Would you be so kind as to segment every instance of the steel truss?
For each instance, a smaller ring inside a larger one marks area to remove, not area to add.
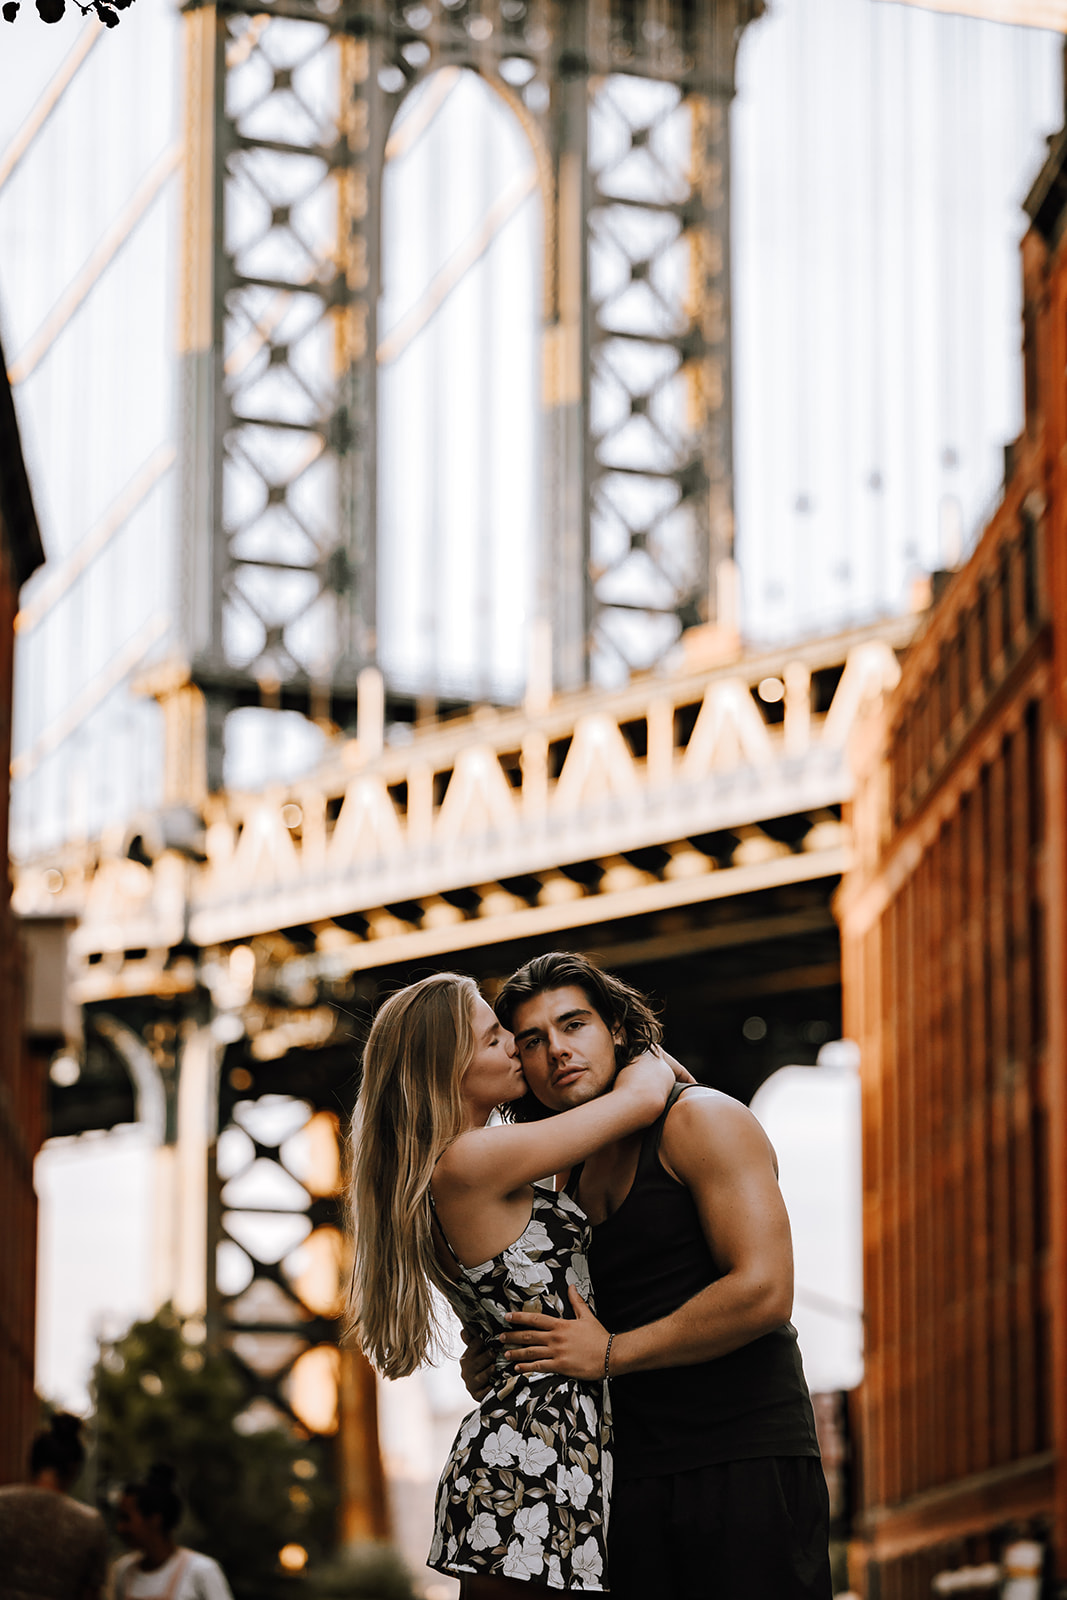
[[[339,1348],[340,1314],[348,1269],[340,1196],[342,1162],[340,1116],[350,1111],[354,1085],[352,1047],[343,1039],[311,1053],[274,1054],[268,1025],[258,1045],[243,1038],[225,1051],[219,1089],[219,1138],[212,1148],[209,1181],[209,1237],[216,1259],[209,1264],[208,1335],[223,1342],[245,1369],[254,1397],[239,1422],[248,1431],[279,1426],[308,1441],[307,1475],[324,1473],[338,1488],[341,1538],[384,1536],[388,1528],[376,1438],[374,1376],[356,1350]],[[311,1509],[307,1493],[297,1484],[292,1491],[297,1509]],[[292,1027],[291,1013],[281,1028]]]
[[[491,0],[399,5],[328,0],[189,8],[184,430],[185,635],[193,673],[218,717],[235,704],[292,705],[349,722],[361,669],[376,662],[377,309],[381,269],[381,184],[390,125],[407,92],[441,67],[473,69],[505,98],[525,126],[537,157],[545,210],[544,335],[544,532],[538,612],[551,626],[554,685],[567,688],[653,664],[687,626],[716,617],[716,573],[732,552],[729,323],[728,114],[737,39],[763,0],[724,0],[716,5]],[[219,749],[209,754],[209,778],[220,783]]]

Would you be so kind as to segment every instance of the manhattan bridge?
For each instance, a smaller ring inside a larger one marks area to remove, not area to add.
[[[1016,99],[963,101],[952,65],[968,49],[981,67],[982,23],[849,0],[865,74],[854,106],[890,96],[914,25],[941,51],[929,92],[929,134],[946,163],[991,120],[1012,156],[957,199],[930,336],[945,370],[923,417],[936,449],[903,483],[895,401],[918,357],[894,348],[891,226],[923,226],[922,197],[886,222],[877,196],[907,173],[884,126],[857,157],[838,149],[829,184],[850,190],[857,237],[884,274],[880,288],[857,289],[847,232],[803,185],[827,156],[811,83],[797,141],[738,170],[733,132],[739,71],[776,19],[758,0],[430,0],[230,0],[181,12],[182,96],[167,124],[176,47],[134,9],[112,37],[87,24],[0,156],[0,248],[34,212],[33,165],[56,127],[128,77],[128,111],[113,111],[90,179],[72,154],[63,204],[88,221],[89,250],[67,229],[41,286],[6,277],[7,353],[54,537],[48,566],[23,595],[14,824],[17,909],[65,964],[65,1014],[55,1028],[51,1131],[64,1135],[140,1119],[159,1141],[160,1295],[230,1346],[253,1378],[260,1425],[285,1418],[329,1444],[348,1536],[383,1532],[373,1374],[336,1340],[345,1254],[337,1193],[359,1043],[378,996],[428,969],[458,966],[492,989],[522,959],[560,945],[585,951],[653,994],[668,1015],[670,1047],[700,1076],[745,1099],[780,1065],[809,1063],[840,1031],[840,955],[833,896],[849,863],[850,733],[867,706],[892,687],[938,570],[958,564],[1000,479],[995,447],[1018,427],[979,412],[962,350],[1000,290],[994,274],[968,299],[991,174],[1017,208],[1044,135],[1060,122],[1057,46],[1032,29],[1009,29]],[[836,4],[785,11],[792,72],[846,82],[848,40],[832,42]],[[760,241],[750,183],[778,168],[767,211],[787,211],[811,247],[789,284],[741,245]],[[65,394],[69,440],[123,418],[108,469],[76,448],[60,474],[48,420]],[[146,293],[177,307],[174,357],[128,328]],[[842,487],[817,436],[829,364],[842,381],[831,431],[856,481]],[[793,418],[784,457],[741,475],[776,439],[775,404]],[[140,570],[127,631],[98,639]],[[91,311],[119,354],[106,382]],[[1005,390],[1015,381],[1011,294]],[[42,685],[46,666],[68,685],[56,699]]]

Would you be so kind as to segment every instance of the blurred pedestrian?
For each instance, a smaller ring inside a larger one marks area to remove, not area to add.
[[[85,1452],[80,1438],[81,1420],[75,1416],[59,1412],[33,1442],[30,1457],[30,1484],[0,1487],[0,1600],[101,1600],[106,1574],[106,1528],[98,1512],[71,1498],[71,1491],[84,1466]]]
[[[183,1504],[177,1488],[175,1470],[165,1463],[155,1463],[143,1481],[128,1484],[122,1493],[115,1527],[123,1542],[133,1547],[132,1553],[118,1560],[112,1574],[112,1600],[232,1600],[231,1590],[219,1564],[210,1557],[178,1545],[173,1535],[182,1517]]]

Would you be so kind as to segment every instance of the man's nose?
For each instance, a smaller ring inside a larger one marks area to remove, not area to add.
[[[548,1052],[550,1061],[557,1062],[566,1058],[569,1054],[569,1048],[566,1036],[551,1029],[548,1035]]]

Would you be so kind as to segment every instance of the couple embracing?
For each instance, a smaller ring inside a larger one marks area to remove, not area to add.
[[[391,1378],[413,1373],[433,1346],[439,1292],[465,1328],[464,1377],[480,1405],[463,1423],[440,1482],[430,1566],[460,1579],[462,1600],[523,1600],[608,1590],[620,1600],[830,1600],[826,1488],[791,1315],[793,1255],[773,1150],[751,1112],[729,1097],[698,1085],[660,1046],[660,1026],[642,995],[576,954],[538,956],[507,980],[492,1010],[468,976],[436,974],[389,997],[377,1014],[367,1044],[354,1127],[352,1324],[372,1361]]]

